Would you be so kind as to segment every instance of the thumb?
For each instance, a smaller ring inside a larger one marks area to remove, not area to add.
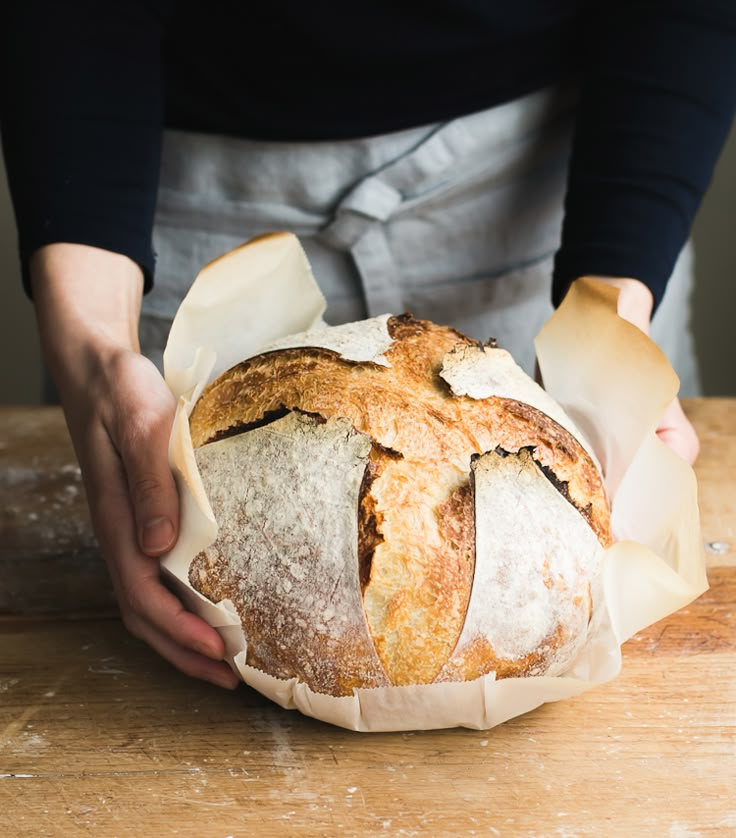
[[[139,548],[150,556],[159,556],[173,547],[178,536],[179,500],[175,482],[168,463],[168,444],[173,416],[167,412],[162,415],[140,419],[134,441],[129,435],[120,453],[125,467],[129,492],[134,511]]]

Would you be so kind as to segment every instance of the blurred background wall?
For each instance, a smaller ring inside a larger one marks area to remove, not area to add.
[[[704,200],[694,226],[694,238],[696,249],[696,288],[694,298],[693,326],[696,338],[705,395],[736,396],[736,234],[736,123],[720,159],[710,188]]]
[[[694,227],[697,284],[694,299],[693,323],[699,356],[705,395],[736,395],[736,128],[722,154],[711,188],[706,196]],[[19,275],[15,228],[4,169],[0,165],[0,281],[3,285],[0,300],[0,404],[35,404],[41,401],[41,379],[40,354],[32,307],[22,292]]]

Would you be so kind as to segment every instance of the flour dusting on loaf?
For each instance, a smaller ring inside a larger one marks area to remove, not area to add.
[[[293,412],[271,424],[199,449],[195,452],[205,488],[221,523],[218,541],[195,559],[190,570],[190,582],[213,600],[231,599],[239,611],[248,643],[248,663],[281,678],[297,677],[308,683],[319,683],[325,692],[348,695],[354,686],[381,686],[389,683],[373,648],[361,602],[357,555],[357,500],[372,442],[343,419],[321,420]]]
[[[474,458],[472,465],[476,515],[476,569],[470,602],[460,640],[437,680],[471,680],[494,671],[498,677],[525,674],[558,675],[583,646],[593,607],[592,571],[599,567],[603,549],[591,528],[546,477],[534,459],[534,448],[523,448],[514,455],[499,449]]]
[[[312,345],[289,346],[287,339],[225,372],[204,391],[190,417],[191,438],[219,529],[218,540],[194,560],[189,574],[192,585],[215,602],[230,598],[241,616],[248,645],[247,662],[278,677],[297,677],[318,692],[346,696],[355,688],[471,679],[492,671],[499,677],[562,673],[586,639],[603,549],[611,543],[609,508],[599,472],[559,408],[499,350],[476,343],[452,329],[405,316],[365,320],[368,361],[344,358],[338,347],[350,345],[353,358],[360,358],[360,322],[332,341],[329,334],[313,338]]]

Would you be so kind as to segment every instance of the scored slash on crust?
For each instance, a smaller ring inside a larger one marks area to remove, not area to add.
[[[390,366],[346,360],[327,347],[284,348],[246,360],[222,375],[203,394],[189,419],[198,462],[221,531],[217,541],[193,561],[189,581],[212,600],[231,598],[240,614],[248,641],[248,662],[280,678],[297,676],[318,692],[347,695],[354,687],[469,679],[493,670],[500,677],[558,671],[584,640],[592,606],[590,580],[597,574],[600,546],[611,542],[608,506],[601,480],[588,454],[567,430],[533,405],[503,396],[455,395],[442,372],[463,353],[503,351],[477,345],[457,332],[404,315],[385,321],[392,341],[385,355]],[[504,387],[524,376],[518,391],[527,395],[526,377],[503,358]],[[514,579],[536,604],[511,596]],[[492,356],[478,359],[487,373]],[[526,495],[513,491],[523,481]],[[505,531],[502,543],[491,533]]]

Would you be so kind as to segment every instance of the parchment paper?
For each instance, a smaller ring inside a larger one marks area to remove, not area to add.
[[[356,731],[430,729],[461,726],[484,730],[545,703],[573,696],[616,676],[621,666],[620,645],[639,630],[687,604],[707,589],[694,474],[689,466],[660,442],[654,433],[660,416],[677,392],[679,381],[661,351],[640,331],[616,315],[618,290],[590,279],[577,280],[561,306],[542,329],[535,342],[545,388],[581,429],[601,464],[612,507],[612,524],[616,543],[604,553],[603,605],[585,646],[562,676],[495,679],[492,674],[470,682],[354,690],[354,696],[337,698],[316,693],[295,679],[279,680],[245,664],[247,644],[231,601],[213,604],[188,585],[189,562],[216,538],[217,526],[198,473],[187,418],[202,389],[230,366],[270,346],[309,345],[309,332],[320,325],[325,303],[297,239],[283,232],[260,238],[204,267],[176,315],[164,357],[166,381],[179,402],[168,451],[182,501],[179,541],[162,563],[186,605],[220,631],[226,646],[228,662],[244,681],[281,705]],[[378,334],[370,350],[377,360],[387,347]],[[282,338],[305,331],[293,343]],[[350,346],[349,329],[342,339]]]

